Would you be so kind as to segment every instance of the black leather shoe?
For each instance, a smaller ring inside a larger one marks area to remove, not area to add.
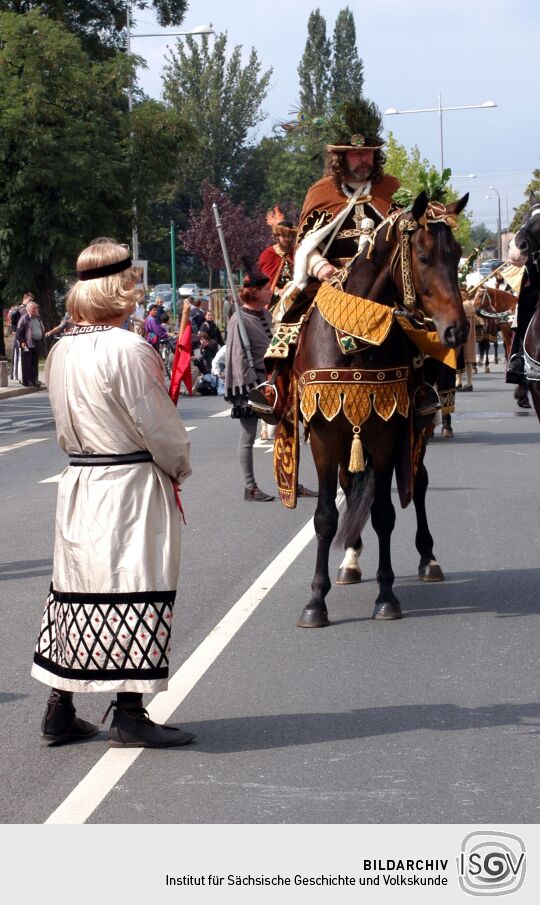
[[[244,501],[258,501],[262,502],[267,501],[271,501],[276,498],[272,495],[268,494],[259,489],[257,485],[250,488],[246,488],[244,492]]]
[[[54,689],[49,698],[41,727],[42,737],[52,745],[60,745],[76,741],[82,741],[95,736],[99,732],[98,727],[76,716],[76,711],[69,694],[62,694]]]
[[[142,707],[134,709],[120,707],[116,701],[111,703],[102,721],[103,723],[111,708],[114,708],[114,714],[108,737],[114,747],[137,747],[160,748],[185,746],[194,740],[195,734],[175,727],[156,724],[150,718],[146,710]]]

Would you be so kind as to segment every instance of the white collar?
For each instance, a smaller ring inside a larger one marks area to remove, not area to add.
[[[344,195],[349,198],[352,198],[355,193],[360,189],[360,196],[370,194],[371,188],[371,181],[369,180],[363,183],[357,183],[355,187],[350,187],[342,182],[341,189]]]

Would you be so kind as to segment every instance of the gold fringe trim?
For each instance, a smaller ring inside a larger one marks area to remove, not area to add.
[[[387,337],[393,323],[393,309],[379,303],[336,289],[325,281],[318,290],[314,303],[323,318],[332,326],[363,341],[379,347]]]
[[[404,417],[408,415],[410,403],[406,379],[379,384],[371,383],[326,383],[316,382],[305,385],[301,390],[300,407],[306,426],[317,410],[330,422],[342,411],[347,419],[353,427],[360,427],[373,411],[384,420],[388,421],[396,411]]]

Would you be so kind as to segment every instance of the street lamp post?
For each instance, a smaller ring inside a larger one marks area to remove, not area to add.
[[[195,35],[209,35],[215,33],[212,25],[206,25],[198,26],[189,31],[176,33],[166,32],[147,34],[132,34],[131,29],[131,25],[130,0],[127,1],[126,8],[126,51],[129,56],[131,52],[131,39],[145,37],[171,37]],[[133,260],[138,260],[139,256],[137,220],[137,209],[135,200],[133,200],[132,209],[133,220],[132,233],[132,254]],[[131,79],[128,88],[128,112],[131,118],[133,104],[133,95]],[[130,140],[133,140],[133,131],[130,131]]]
[[[497,195],[498,209],[497,228],[498,244],[499,259],[502,260],[502,239],[501,216],[501,200],[499,192],[494,186],[489,186],[490,190],[494,191]],[[493,196],[485,196],[488,200]]]
[[[441,165],[441,174],[444,169],[444,154],[443,131],[443,112],[454,110],[492,108],[498,105],[490,100],[485,101],[481,104],[466,105],[443,107],[441,95],[439,91],[438,100],[438,106],[433,108],[428,108],[401,110],[391,107],[384,111],[384,115],[396,115],[416,113],[435,112],[439,114],[440,149]]]

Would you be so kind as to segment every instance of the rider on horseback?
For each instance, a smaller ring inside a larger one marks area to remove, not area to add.
[[[295,249],[293,281],[286,287],[274,312],[274,321],[282,325],[278,331],[278,342],[273,343],[279,354],[275,360],[272,348],[266,353],[273,370],[268,380],[253,390],[250,396],[251,403],[262,419],[272,422],[279,419],[286,401],[288,377],[294,354],[294,337],[292,343],[285,324],[298,331],[300,319],[309,308],[322,283],[331,281],[339,285],[340,270],[346,275],[347,267],[389,212],[393,195],[400,186],[399,180],[383,171],[386,158],[382,149],[385,140],[381,137],[382,117],[376,105],[363,98],[357,98],[350,102],[342,104],[325,123],[326,135],[333,138],[326,146],[327,162],[326,175],[308,190],[301,213]],[[438,396],[431,387],[423,389],[418,398],[418,407],[433,413],[438,406]],[[280,349],[282,335],[285,349]]]

